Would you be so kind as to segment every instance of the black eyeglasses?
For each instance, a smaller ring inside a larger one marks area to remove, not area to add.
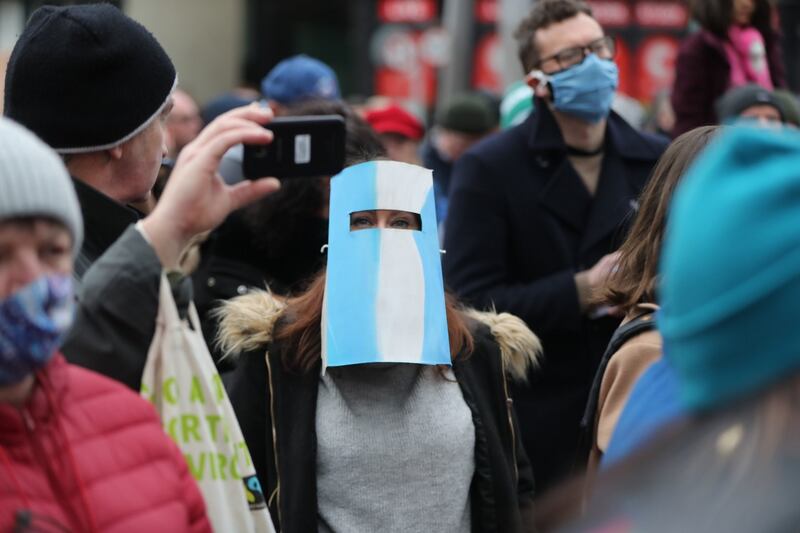
[[[539,69],[545,62],[554,61],[558,64],[560,70],[566,69],[581,63],[589,53],[593,53],[603,59],[613,59],[615,52],[615,42],[613,37],[609,36],[604,36],[585,45],[564,49],[553,55],[540,60],[538,64]]]

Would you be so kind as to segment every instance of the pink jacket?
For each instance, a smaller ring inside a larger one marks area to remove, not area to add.
[[[676,69],[671,101],[676,117],[676,122],[672,133],[673,137],[700,126],[717,124],[718,120],[714,107],[715,103],[729,88],[731,75],[729,62],[722,40],[705,30],[701,30],[686,37],[682,43],[676,61]],[[782,88],[786,86],[785,75],[778,37],[774,33],[762,34],[765,46],[767,62],[772,83],[775,88]]]
[[[121,385],[95,373],[66,363],[61,355],[57,356],[39,373],[33,395],[22,409],[0,403],[0,531],[69,531],[123,533],[130,532],[211,532],[201,494],[179,450],[165,434],[152,406]]]

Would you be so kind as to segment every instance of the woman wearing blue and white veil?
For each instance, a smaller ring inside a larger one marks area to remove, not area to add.
[[[524,380],[540,351],[540,343],[520,319],[507,314],[483,313],[458,307],[443,289],[431,171],[410,164],[387,161],[373,161],[351,166],[332,179],[327,267],[303,294],[284,303],[265,292],[254,292],[227,303],[221,313],[221,345],[226,352],[240,357],[229,391],[277,528],[285,533],[313,531],[486,531],[509,532],[533,530],[533,476],[521,443],[507,380]]]

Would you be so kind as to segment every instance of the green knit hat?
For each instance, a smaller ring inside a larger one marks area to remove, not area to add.
[[[31,132],[10,119],[0,117],[0,221],[11,218],[33,216],[46,216],[62,222],[71,233],[73,240],[73,255],[79,250],[82,242],[83,226],[79,204],[69,175],[60,157],[49,147]]]
[[[480,95],[467,93],[453,97],[443,108],[437,117],[437,124],[443,128],[461,133],[473,135],[482,135],[487,133],[497,126],[495,114],[490,107],[487,98]]]
[[[661,261],[660,313],[658,324],[664,340],[664,353],[679,377],[682,400],[689,409],[711,408],[767,387],[774,382],[800,370],[800,152],[800,133],[784,129],[777,131],[730,126],[699,158],[677,189],[670,212]]]

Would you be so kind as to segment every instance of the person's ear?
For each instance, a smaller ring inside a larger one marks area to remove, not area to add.
[[[110,159],[114,160],[118,160],[122,158],[123,154],[123,149],[122,145],[118,145],[107,150]]]
[[[532,71],[525,76],[525,82],[534,92],[535,96],[546,99],[550,97],[549,85],[543,78],[540,71]]]

